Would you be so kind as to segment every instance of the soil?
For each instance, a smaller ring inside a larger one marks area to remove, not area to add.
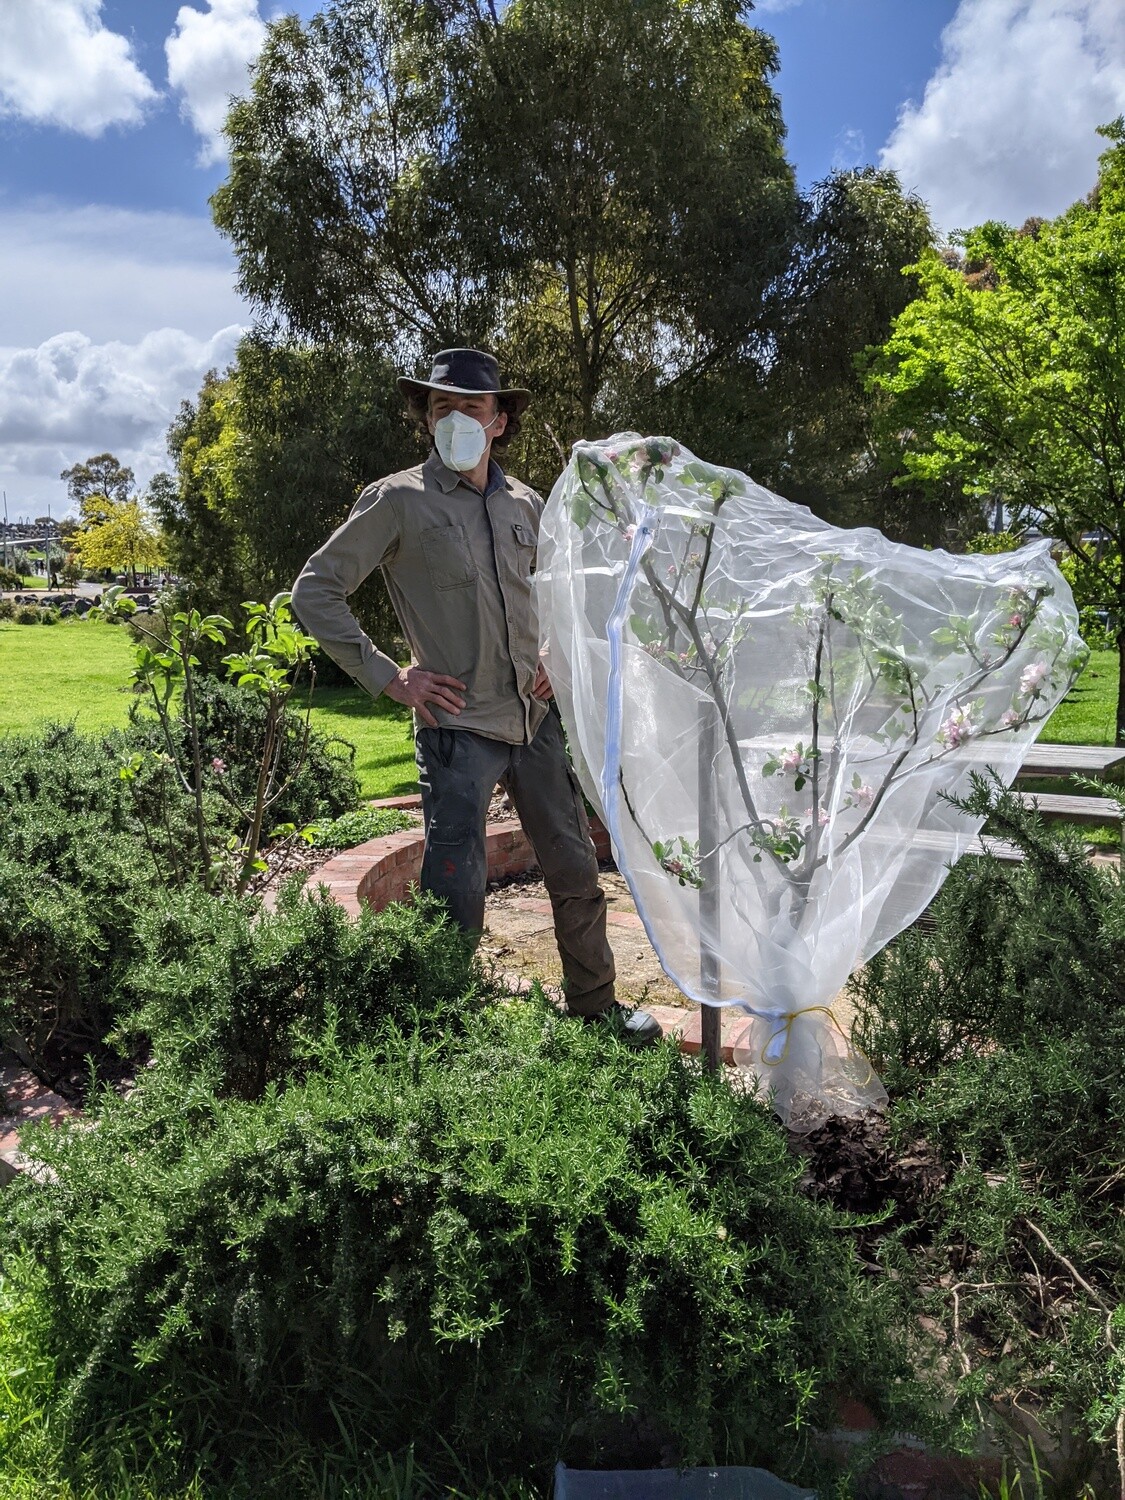
[[[869,1114],[858,1118],[832,1117],[812,1133],[789,1136],[791,1150],[806,1161],[799,1186],[810,1196],[830,1203],[839,1210],[862,1216],[877,1216],[872,1224],[857,1227],[857,1246],[862,1254],[872,1254],[875,1245],[891,1229],[913,1225],[911,1237],[916,1240],[924,1233],[925,1207],[944,1188],[949,1176],[936,1151],[925,1140],[892,1143],[888,1122],[882,1117]]]
[[[524,875],[490,883],[486,900],[486,927],[480,950],[481,960],[498,974],[521,981],[540,980],[550,990],[561,990],[562,971],[555,942],[550,900],[537,868]],[[687,1008],[691,1003],[664,973],[634,907],[624,879],[612,865],[602,865],[600,882],[606,897],[609,916],[607,934],[617,967],[617,997],[627,1005],[651,1003]]]

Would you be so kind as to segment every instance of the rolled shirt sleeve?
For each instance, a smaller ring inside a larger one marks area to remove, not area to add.
[[[374,697],[379,696],[399,670],[398,664],[378,649],[362,629],[346,601],[374,570],[393,558],[400,539],[399,519],[393,495],[384,493],[379,486],[373,486],[359,497],[348,519],[308,561],[292,587],[292,605],[304,628],[331,658]]]

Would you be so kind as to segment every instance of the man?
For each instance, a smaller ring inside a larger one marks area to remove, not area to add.
[[[436,355],[429,380],[399,379],[412,414],[434,440],[427,462],[365,488],[347,520],[309,561],[294,585],[293,605],[308,632],[375,698],[382,692],[412,709],[426,833],[421,885],[446,901],[453,920],[476,937],[483,927],[487,870],[484,831],[490,798],[497,783],[509,794],[536,853],[552,903],[568,1012],[586,1020],[608,1021],[629,1042],[642,1046],[660,1036],[658,1024],[643,1011],[627,1012],[614,998],[615,963],[606,938],[606,909],[580,787],[568,762],[560,720],[539,651],[532,585],[542,500],[533,490],[506,476],[491,454],[515,436],[530,393],[501,386],[496,358],[474,349],[450,349]],[[347,597],[379,566],[414,659],[405,669],[376,649],[347,606]]]

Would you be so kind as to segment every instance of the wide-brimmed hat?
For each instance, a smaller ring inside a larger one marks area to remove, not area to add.
[[[469,348],[456,348],[441,351],[434,356],[430,379],[423,380],[402,376],[398,378],[399,388],[406,394],[425,398],[428,390],[443,390],[459,394],[493,394],[503,398],[506,405],[513,408],[517,416],[527,407],[532,394],[526,389],[501,386],[498,362],[492,353]]]

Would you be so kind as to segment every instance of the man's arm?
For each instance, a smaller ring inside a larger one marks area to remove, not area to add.
[[[306,629],[334,661],[374,697],[384,693],[418,713],[425,724],[437,728],[437,722],[426,705],[432,702],[447,713],[457,715],[466,705],[459,692],[466,686],[457,679],[416,667],[402,668],[372,643],[348,606],[347,599],[375,568],[392,559],[401,538],[398,516],[392,497],[375,487],[361,495],[348,519],[310,559],[293,585],[292,606]]]
[[[393,556],[399,541],[398,517],[391,498],[376,487],[360,496],[347,521],[336,530],[325,544],[310,558],[292,587],[292,606],[305,628],[337,664],[376,698],[399,672],[398,665],[370,641],[347,604],[347,599],[374,570]]]

